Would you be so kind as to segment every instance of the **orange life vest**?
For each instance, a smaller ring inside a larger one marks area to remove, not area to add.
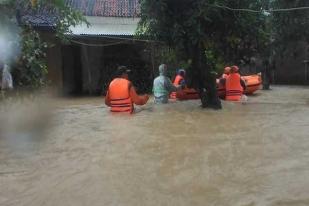
[[[127,112],[132,113],[134,109],[133,103],[131,98],[130,95],[131,82],[125,79],[121,78],[116,78],[110,83],[108,92],[111,106],[111,111],[114,112]]]
[[[173,83],[175,86],[178,86],[183,79],[184,81],[184,78],[180,75],[176,75],[175,79]],[[172,99],[176,99],[177,97],[177,92],[173,92],[170,94],[170,98]]]
[[[226,79],[226,97],[225,99],[229,101],[240,101],[243,93],[243,89],[240,82],[241,77],[240,76],[238,73],[231,73]]]
[[[173,83],[176,87],[177,86],[181,83],[180,82],[184,80],[184,79],[181,75],[177,75],[175,78],[175,79]]]

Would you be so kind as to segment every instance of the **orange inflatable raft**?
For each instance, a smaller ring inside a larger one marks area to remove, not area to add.
[[[199,95],[197,91],[194,89],[190,88],[186,88],[182,90],[177,92],[173,92],[170,96],[171,99],[186,100],[195,99],[199,99]]]
[[[243,79],[246,83],[247,87],[245,93],[246,94],[253,94],[253,93],[261,88],[262,82],[261,75],[259,74],[255,75],[245,76],[242,77]]]
[[[247,87],[244,93],[245,94],[249,95],[254,93],[255,92],[260,89],[262,82],[261,76],[258,74],[256,75],[252,75],[244,76],[240,77],[246,82]],[[171,99],[186,100],[195,99],[199,99],[199,95],[197,91],[194,89],[188,88],[184,88],[186,89],[177,92],[173,92],[170,97]],[[221,98],[225,98],[225,87],[219,83],[219,79],[217,79],[217,86],[218,96]]]
[[[255,92],[260,89],[262,82],[261,76],[258,74],[256,75],[252,75],[244,76],[240,77],[245,81],[246,85],[247,86],[245,92],[244,90],[244,94],[250,95],[254,93]],[[225,86],[219,83],[219,79],[217,79],[217,84],[218,96],[222,98],[226,97],[225,96]]]

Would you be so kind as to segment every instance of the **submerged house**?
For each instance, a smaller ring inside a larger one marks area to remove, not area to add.
[[[151,86],[152,71],[151,54],[148,48],[152,42],[133,39],[140,17],[140,5],[138,0],[70,0],[66,2],[74,8],[83,12],[91,26],[81,25],[72,28],[73,36],[72,44],[62,46],[63,70],[63,86],[65,93],[81,93],[100,94],[105,92],[116,68],[120,65],[125,65],[132,70],[131,79],[138,88],[145,91],[150,90]]]
[[[70,43],[64,44],[54,39],[51,30],[53,17],[51,14],[48,18],[51,22],[41,21],[43,18],[37,18],[33,15],[30,17],[22,14],[22,18],[30,18],[33,25],[40,29],[42,36],[50,40],[54,41],[54,46],[48,50],[47,55],[49,78],[65,95],[86,94],[104,94],[117,66],[121,65],[125,65],[132,70],[131,79],[136,86],[143,92],[150,91],[154,68],[153,56],[153,42],[144,40],[138,40],[133,38],[140,18],[140,5],[137,0],[67,0],[66,3],[70,6],[81,11],[85,16],[90,25],[80,25],[71,28],[72,31]]]
[[[132,70],[131,81],[143,92],[150,91],[153,77],[158,63],[154,59],[154,42],[133,39],[140,17],[141,8],[138,0],[66,0],[66,3],[70,6],[81,11],[86,17],[91,26],[81,25],[71,28],[73,33],[71,37],[72,41],[66,45],[56,40],[51,32],[53,25],[53,20],[55,17],[52,12],[46,11],[40,11],[36,14],[19,14],[21,20],[29,21],[37,28],[41,31],[42,36],[54,42],[54,46],[48,50],[47,55],[49,78],[65,95],[76,94],[104,94],[114,72],[118,65],[126,65]],[[276,57],[276,67],[272,71],[274,83],[309,84],[309,51],[308,47],[304,42],[290,48],[289,56],[285,55]],[[257,68],[250,68],[250,70],[259,71],[262,67]]]

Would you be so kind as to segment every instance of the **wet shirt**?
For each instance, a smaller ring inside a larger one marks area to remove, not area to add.
[[[178,88],[174,86],[169,78],[165,76],[161,75],[156,78],[155,79],[153,85],[153,91],[155,99],[155,103],[168,103],[168,101],[170,93],[178,90]]]

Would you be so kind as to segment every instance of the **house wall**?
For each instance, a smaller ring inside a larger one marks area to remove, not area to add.
[[[48,73],[47,77],[52,86],[59,92],[61,92],[63,85],[62,64],[62,55],[61,50],[62,46],[60,42],[56,40],[54,34],[49,32],[40,32],[41,37],[46,41],[50,43],[52,46],[48,48],[46,53],[47,57],[47,65]]]
[[[97,94],[99,94],[101,89],[100,90],[101,85],[100,84],[101,72],[103,64],[103,48],[99,47],[95,47],[81,46],[81,53],[82,75],[82,80],[83,84],[82,89],[82,93]]]
[[[82,79],[82,68],[80,54],[81,47],[69,45],[64,45],[63,47],[62,45],[62,54],[63,62],[62,66],[63,78],[63,87],[62,92],[63,90],[64,95],[81,94],[82,92],[82,88],[83,84]]]
[[[110,44],[112,40],[108,40],[100,38],[92,38],[88,39],[80,39],[76,41],[92,45],[99,45],[97,46],[89,46],[76,43],[62,47],[63,83],[63,90],[66,95],[73,94],[80,94],[101,95],[105,93],[111,80],[113,79],[115,71],[119,65],[126,65],[131,71],[130,78],[137,90],[137,91],[142,93],[151,91],[152,83],[153,79],[151,58],[149,50],[146,49],[147,45],[137,42],[126,42],[125,44],[121,44],[108,46],[99,46],[101,45]]]
[[[280,55],[278,54],[275,59],[276,65],[274,72],[274,77],[275,83],[282,84],[309,84],[309,77],[308,73],[306,78],[306,73],[309,71],[307,67],[307,72],[305,66],[304,61],[309,59],[308,51],[308,47],[306,43],[304,42],[295,42],[291,43],[290,41],[287,51],[284,54]]]
[[[61,88],[65,95],[74,94],[82,94],[101,95],[105,93],[117,67],[120,65],[125,65],[132,70],[130,78],[139,93],[151,92],[152,82],[157,73],[158,64],[161,63],[158,59],[152,64],[150,44],[138,42],[129,42],[124,44],[114,45],[102,47],[103,46],[88,46],[75,44],[67,45],[62,45],[62,50],[57,46],[51,48],[48,54],[49,76],[52,81]],[[300,42],[295,45],[295,47],[289,49],[288,55],[280,56],[276,56],[276,69],[273,71],[274,83],[281,84],[308,84],[309,75],[307,72],[307,82],[305,75],[305,65],[302,61],[308,58],[307,48],[305,44]],[[99,38],[89,38],[87,39],[79,39],[78,41],[90,44],[95,44],[99,45],[111,43],[111,40]],[[255,66],[249,65],[247,72],[251,73],[260,72],[263,66],[257,57]],[[59,61],[59,55],[61,55],[61,61]]]
[[[58,44],[53,47],[49,49],[48,49],[47,53],[48,59],[47,57],[48,75],[48,79],[51,81],[52,85],[59,89],[63,87],[62,74],[62,69],[61,50],[61,46]]]

